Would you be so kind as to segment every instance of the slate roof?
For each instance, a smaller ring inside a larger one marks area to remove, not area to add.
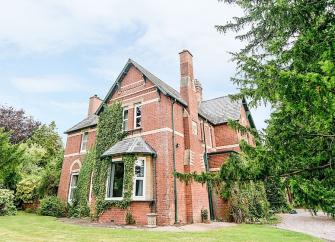
[[[66,131],[65,130],[65,134],[75,131],[85,128],[89,127],[94,126],[96,125],[98,120],[98,116],[94,114],[91,114],[81,121]]]
[[[227,122],[230,119],[234,120],[238,120],[240,116],[240,110],[242,103],[242,101],[232,101],[230,97],[228,96],[223,96],[221,97],[220,97],[204,101],[201,102],[199,109],[199,114],[215,125],[218,124]]]
[[[135,66],[145,77],[154,83],[154,84],[163,94],[171,97],[184,106],[187,107],[187,103],[181,96],[179,92],[161,80],[153,74],[133,60],[129,59],[118,77],[110,89],[106,96],[104,100],[96,112],[96,114],[91,115],[86,118],[66,131],[65,133],[68,133],[96,125],[99,113],[104,103],[106,103],[110,97],[116,89],[118,84],[122,79],[129,69],[131,65]],[[230,119],[237,120],[239,119],[240,109],[242,102],[234,102],[227,96],[220,97],[202,102],[199,108],[199,115],[205,118],[214,125],[226,122]]]
[[[155,150],[148,144],[145,142],[143,138],[139,136],[140,137],[136,137],[126,138],[118,142],[106,151],[103,153],[102,157],[107,156],[119,155],[124,154],[132,154],[137,153],[154,155],[155,157],[156,153]]]
[[[162,93],[175,99],[185,106],[187,106],[187,102],[181,97],[180,93],[170,86],[161,80],[146,69],[131,59],[129,59],[130,63],[131,63],[138,69],[151,81],[155,84]]]

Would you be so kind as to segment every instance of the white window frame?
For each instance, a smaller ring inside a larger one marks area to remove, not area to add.
[[[129,111],[128,107],[124,107],[123,110],[123,117],[122,128],[125,132],[126,131],[129,129],[128,124],[129,116]],[[124,119],[125,115],[124,117],[125,111],[127,111],[128,113],[127,119]],[[126,120],[127,125],[127,129],[125,129],[124,124]]]
[[[68,203],[70,204],[72,203],[72,199],[70,197],[72,189],[76,189],[77,188],[77,184],[74,188],[72,185],[73,180],[73,176],[78,176],[77,180],[79,177],[79,172],[72,172],[71,174],[69,187],[68,194]]]
[[[89,193],[88,197],[89,195],[88,199],[89,205],[92,201],[93,193],[93,171],[91,172],[90,181]]]
[[[88,138],[89,134],[88,132],[84,132],[83,134],[82,132],[82,136],[81,143],[80,152],[86,152],[88,143]],[[85,148],[83,144],[85,143]],[[86,136],[86,140],[84,140],[85,138]]]
[[[114,164],[114,168],[116,163],[122,163],[124,167],[124,162],[122,160],[118,160],[116,161],[112,161],[108,167],[108,174],[106,182],[105,200],[122,200],[124,195],[124,188],[125,170],[125,166],[124,169],[123,179],[122,196],[120,197],[108,197],[108,193],[109,181],[110,180],[112,184],[114,181],[114,176],[113,174],[113,179],[109,179],[110,175],[111,177],[111,172],[113,172],[112,167]],[[115,167],[114,169],[114,174],[115,172]]]
[[[134,166],[134,173],[133,190],[133,200],[143,200],[145,199],[146,187],[146,175],[147,171],[146,166],[147,168],[146,159],[145,157],[138,157],[137,160],[142,160],[144,165],[144,173],[143,177],[136,177],[135,170],[135,163]],[[143,182],[143,195],[141,196],[136,196],[136,180],[142,180]]]
[[[141,128],[142,126],[142,107],[141,103],[137,103],[135,104],[134,105],[134,129]],[[138,128],[136,125],[136,119],[139,118],[141,119],[141,124]],[[137,112],[136,111],[137,107],[140,107],[141,109],[141,115],[137,116]]]

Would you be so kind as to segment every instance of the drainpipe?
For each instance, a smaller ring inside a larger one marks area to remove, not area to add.
[[[214,220],[214,213],[212,197],[212,190],[211,183],[210,185],[207,181],[208,198],[209,202],[210,218],[212,220]],[[205,167],[207,174],[209,171],[208,159],[207,150],[206,138],[205,129],[205,122],[203,122],[203,126],[204,142],[205,146],[204,159]]]
[[[174,173],[175,175],[176,169],[176,155],[175,136],[175,132],[174,115],[174,105],[176,101],[177,100],[172,100],[172,131],[173,129],[172,136],[173,156],[173,165]],[[177,184],[176,177],[174,174],[174,197],[175,215],[175,224],[179,223],[178,222],[178,209],[177,192]]]

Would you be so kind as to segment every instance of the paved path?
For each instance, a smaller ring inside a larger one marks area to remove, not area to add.
[[[328,217],[321,212],[318,213],[318,216],[312,216],[310,212],[301,209],[297,209],[298,214],[283,214],[279,215],[282,219],[281,223],[277,224],[276,227],[289,230],[300,232],[314,236],[329,241],[335,241],[335,220]]]

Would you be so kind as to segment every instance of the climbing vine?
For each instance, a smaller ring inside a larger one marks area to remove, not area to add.
[[[102,213],[107,209],[111,207],[117,207],[125,209],[130,205],[132,195],[133,187],[134,165],[137,156],[131,155],[126,155],[122,157],[124,163],[124,167],[125,173],[124,171],[123,192],[123,199],[115,201],[115,200],[105,200],[106,183],[108,172],[107,173],[108,168],[111,163],[111,158],[107,158],[100,160],[100,167],[106,168],[106,172],[102,173],[102,177],[96,185],[97,190],[100,192],[96,194],[96,212],[98,216]]]
[[[88,204],[88,203],[92,173],[95,164],[96,158],[96,152],[95,147],[92,147],[87,153],[83,162],[83,164],[80,170],[79,176],[78,179],[77,187],[75,191],[73,204],[70,209],[70,215],[76,217],[85,217],[90,215],[90,210]]]
[[[124,183],[124,190],[123,199],[119,201],[111,201],[105,199],[106,193],[106,183],[109,167],[112,161],[110,157],[101,157],[104,152],[109,148],[119,141],[123,139],[126,135],[122,128],[122,116],[123,110],[120,102],[114,102],[110,107],[104,106],[103,111],[100,115],[97,128],[96,151],[96,161],[94,167],[94,171],[93,190],[96,200],[96,215],[98,216],[105,210],[111,207],[116,207],[125,208],[129,206],[131,198],[133,185],[134,163],[137,158],[133,155],[126,155],[122,157],[123,159],[125,172]]]

